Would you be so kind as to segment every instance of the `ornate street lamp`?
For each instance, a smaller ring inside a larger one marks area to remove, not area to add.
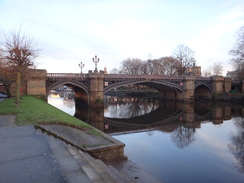
[[[81,69],[81,74],[82,72],[83,67],[84,69],[84,65],[81,61],[80,64],[78,64]]]
[[[99,58],[95,55],[95,58],[92,58],[92,59],[95,64],[95,70],[97,70],[97,63],[99,62]]]

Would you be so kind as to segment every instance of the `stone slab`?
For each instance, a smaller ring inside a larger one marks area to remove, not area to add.
[[[47,182],[54,183],[66,183],[68,182],[61,172],[58,165],[50,154],[49,155],[33,157],[31,158],[26,158],[13,161],[9,161],[4,163],[0,163],[0,182],[5,183],[34,183],[32,182],[39,183],[49,183]]]
[[[39,125],[39,126],[47,131],[57,135],[59,137],[66,140],[66,141],[71,142],[77,146],[82,147],[86,147],[93,146],[91,147],[98,146],[106,144],[109,144],[114,143],[109,140],[109,139],[102,137],[104,136],[97,135],[93,135],[78,129],[66,126],[60,125]]]
[[[0,128],[9,127],[15,126],[15,115],[1,115],[0,122]]]
[[[22,126],[18,127],[12,127],[0,128],[0,182],[9,183],[34,183],[50,182],[57,183],[64,183],[68,182],[61,169],[59,165],[55,159],[52,152],[46,139],[43,135],[37,135],[35,131],[34,126]]]

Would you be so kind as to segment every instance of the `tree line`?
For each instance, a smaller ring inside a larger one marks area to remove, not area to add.
[[[150,53],[147,60],[143,60],[139,58],[129,58],[122,61],[119,68],[115,68],[110,71],[111,74],[144,74],[151,75],[155,74],[164,75],[182,75],[187,74],[188,68],[196,66],[195,52],[191,49],[183,44],[179,44],[172,52],[172,56],[168,56],[155,59],[152,59]],[[234,67],[235,73],[234,77],[243,80],[244,78],[244,25],[236,33],[236,41],[233,47],[229,52],[232,57],[230,62]],[[221,61],[215,61],[205,70],[202,71],[201,76],[207,77],[217,75],[223,75],[223,66]]]
[[[195,58],[194,57],[195,52],[191,49],[183,44],[179,44],[173,52],[173,56],[169,56],[163,57],[156,59],[152,59],[150,53],[148,56],[148,60],[144,61],[138,58],[129,58],[121,62],[121,65],[119,69],[115,68],[110,71],[110,73],[129,74],[141,74],[154,75],[152,74],[159,75],[181,75],[185,73],[187,68],[195,66],[196,62]]]
[[[179,76],[187,74],[189,74],[189,68],[192,68],[196,66],[195,52],[191,49],[183,44],[179,44],[173,51],[172,56],[168,56],[155,59],[151,59],[151,55],[149,54],[147,60],[142,60],[138,58],[129,58],[121,62],[121,65],[119,69],[115,68],[110,71],[110,73],[117,74],[135,74],[158,75],[175,75]],[[223,67],[221,62],[214,62],[207,70],[203,71],[202,76],[209,77],[207,76],[218,75],[222,75]]]

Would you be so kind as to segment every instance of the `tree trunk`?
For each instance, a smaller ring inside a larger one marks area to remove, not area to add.
[[[16,83],[16,97],[15,102],[17,106],[18,107],[19,107],[20,101],[20,94],[21,80],[21,72],[19,71],[17,72]]]

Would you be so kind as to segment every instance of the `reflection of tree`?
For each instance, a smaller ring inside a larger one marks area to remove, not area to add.
[[[70,108],[73,108],[75,105],[74,99],[65,99],[67,100],[63,100],[64,105]]]
[[[189,145],[191,143],[195,140],[194,135],[195,129],[193,128],[186,128],[182,126],[180,126],[171,133],[172,142],[178,147],[182,149]]]
[[[244,119],[240,117],[239,118],[235,118],[235,123],[237,127],[238,133],[235,137],[234,134],[231,138],[233,144],[228,146],[230,147],[229,148],[236,158],[239,161],[237,165],[240,171],[244,173]]]
[[[151,112],[157,109],[158,105],[155,104],[155,102],[149,102],[142,99],[134,98],[125,98],[126,101],[122,103],[116,103],[113,105],[110,104],[108,109],[113,116],[111,117],[122,118],[126,118],[126,119],[143,115]]]

